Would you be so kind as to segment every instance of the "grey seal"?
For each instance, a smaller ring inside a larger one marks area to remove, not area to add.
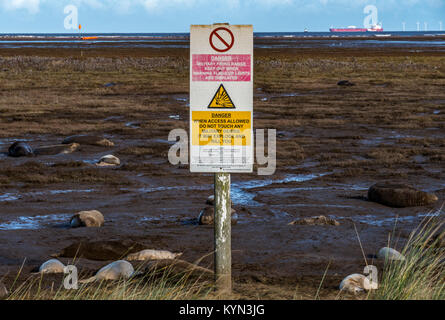
[[[361,274],[352,274],[344,278],[340,284],[339,288],[341,291],[345,291],[356,294],[365,290],[369,290],[373,289],[368,278]]]
[[[54,273],[64,273],[64,270],[65,266],[63,263],[56,259],[52,259],[48,261],[47,261],[40,266],[39,271],[41,273],[47,273],[45,274]]]
[[[105,155],[100,159],[96,165],[99,166],[103,167],[106,166],[116,166],[121,164],[120,159],[113,155]]]
[[[78,281],[81,283],[90,283],[99,280],[99,281],[104,280],[118,280],[122,278],[124,279],[128,279],[133,276],[135,272],[133,266],[127,261],[123,260],[119,260],[105,266],[98,271],[95,276],[94,276],[85,280]]]
[[[130,254],[127,256],[126,260],[131,261],[136,261],[157,260],[162,260],[175,259],[183,254],[181,253],[173,253],[169,251],[161,250],[157,250],[147,249],[136,253]]]
[[[67,138],[63,140],[62,144],[67,144],[76,143],[88,145],[102,146],[109,147],[115,146],[113,142],[107,139],[100,136],[90,135],[76,135],[68,137]]]
[[[67,154],[71,153],[77,150],[77,149],[80,145],[77,143],[73,143],[69,144],[53,145],[47,146],[43,146],[39,147],[34,150],[34,154],[39,156],[42,155],[48,155]]]
[[[8,156],[13,157],[21,157],[28,156],[26,157],[34,156],[34,154],[33,150],[27,143],[19,141],[15,142],[9,147],[8,152]]]
[[[398,183],[389,183],[386,182],[382,183],[378,183],[370,187],[368,191],[368,200],[392,207],[408,207],[423,206],[431,204],[437,201],[438,197],[431,193],[420,191],[410,185]]]
[[[198,223],[201,225],[213,225],[214,221],[214,207],[208,207],[204,208],[200,213],[198,217]],[[231,224],[233,225],[237,224],[238,216],[233,208],[231,208]]]
[[[72,228],[83,227],[99,227],[103,226],[104,222],[104,218],[101,212],[100,212],[96,210],[92,210],[90,211],[82,211],[76,214],[71,218],[70,223],[70,224]]]

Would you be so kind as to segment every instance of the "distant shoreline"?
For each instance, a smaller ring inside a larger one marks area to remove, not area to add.
[[[445,31],[430,31],[412,32],[387,31],[379,33],[365,32],[260,32],[254,33],[254,38],[258,40],[283,40],[288,39],[311,40],[326,40],[340,38],[343,40],[365,39],[377,39],[382,40],[389,39],[396,40],[396,39],[425,41],[428,40],[445,40]],[[81,33],[57,33],[53,34],[49,33],[0,33],[0,41],[15,41],[19,42],[30,41],[53,41],[57,42],[72,41],[81,41],[81,37],[87,37],[94,36],[99,38],[95,41],[143,41],[145,40],[172,41],[176,40],[189,41],[189,33]]]
[[[432,50],[436,52],[445,52],[445,33],[427,34],[422,35],[410,33],[401,33],[397,34],[387,33],[332,33],[301,33],[287,34],[275,33],[259,33],[255,35],[254,40],[255,49],[296,49],[300,50],[307,49],[367,49],[373,51],[384,48],[408,50]],[[189,36],[185,34],[101,34],[82,34],[83,38],[93,36],[98,38],[82,40],[79,35],[60,34],[56,35],[42,34],[28,35],[24,34],[18,35],[0,35],[0,49],[15,49],[22,50],[26,48],[33,49],[80,49],[84,50],[91,49],[183,49],[189,49]]]

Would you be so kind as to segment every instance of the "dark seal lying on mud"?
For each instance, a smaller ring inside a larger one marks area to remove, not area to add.
[[[37,148],[33,150],[31,146],[24,142],[15,142],[8,148],[8,155],[11,157],[17,157],[51,155],[56,155],[61,153],[66,154],[76,151],[80,144],[75,143],[58,145],[42,146]]]
[[[76,242],[65,248],[58,254],[51,255],[54,257],[77,258],[83,258],[91,260],[105,261],[121,259],[129,254],[136,253],[145,249],[146,249],[146,246],[129,240],[117,241],[109,240],[111,241],[84,241]]]
[[[32,148],[26,143],[17,141],[18,142],[15,142],[9,147],[8,152],[8,156],[13,157],[34,156],[34,153]]]
[[[342,80],[338,82],[337,85],[340,86],[354,86],[356,85],[348,80]]]
[[[371,186],[368,192],[368,200],[382,204],[391,207],[406,207],[423,206],[431,204],[437,201],[438,197],[431,193],[420,191],[411,186],[406,184],[388,183],[378,183],[372,186]]]

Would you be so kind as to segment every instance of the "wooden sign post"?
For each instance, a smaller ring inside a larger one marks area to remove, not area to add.
[[[215,271],[217,290],[231,292],[231,211],[230,188],[230,173],[250,173],[253,169],[253,51],[253,26],[247,25],[213,24],[215,25],[192,25],[190,37],[190,172],[215,173],[214,181],[215,211],[214,227],[215,231]]]

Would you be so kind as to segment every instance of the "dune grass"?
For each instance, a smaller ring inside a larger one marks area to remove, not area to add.
[[[411,234],[401,253],[405,256],[405,261],[386,261],[380,281],[378,289],[369,293],[369,299],[388,300],[445,300],[445,248],[440,243],[440,237],[437,237],[440,231],[444,232],[443,227],[445,223],[440,210],[439,212],[428,216],[422,222]]]
[[[36,274],[30,277],[25,281],[15,287],[15,281],[12,286],[10,294],[6,300],[184,300],[207,299],[213,294],[213,287],[211,282],[207,281],[200,276],[192,273],[192,271],[175,272],[173,267],[165,267],[156,270],[152,270],[146,273],[140,269],[135,271],[135,276],[129,279],[121,279],[113,281],[97,281],[93,283],[79,283],[77,289],[65,289],[63,282],[63,275],[54,276],[41,274]],[[80,280],[86,275],[79,275]],[[18,278],[21,271],[19,271]]]

